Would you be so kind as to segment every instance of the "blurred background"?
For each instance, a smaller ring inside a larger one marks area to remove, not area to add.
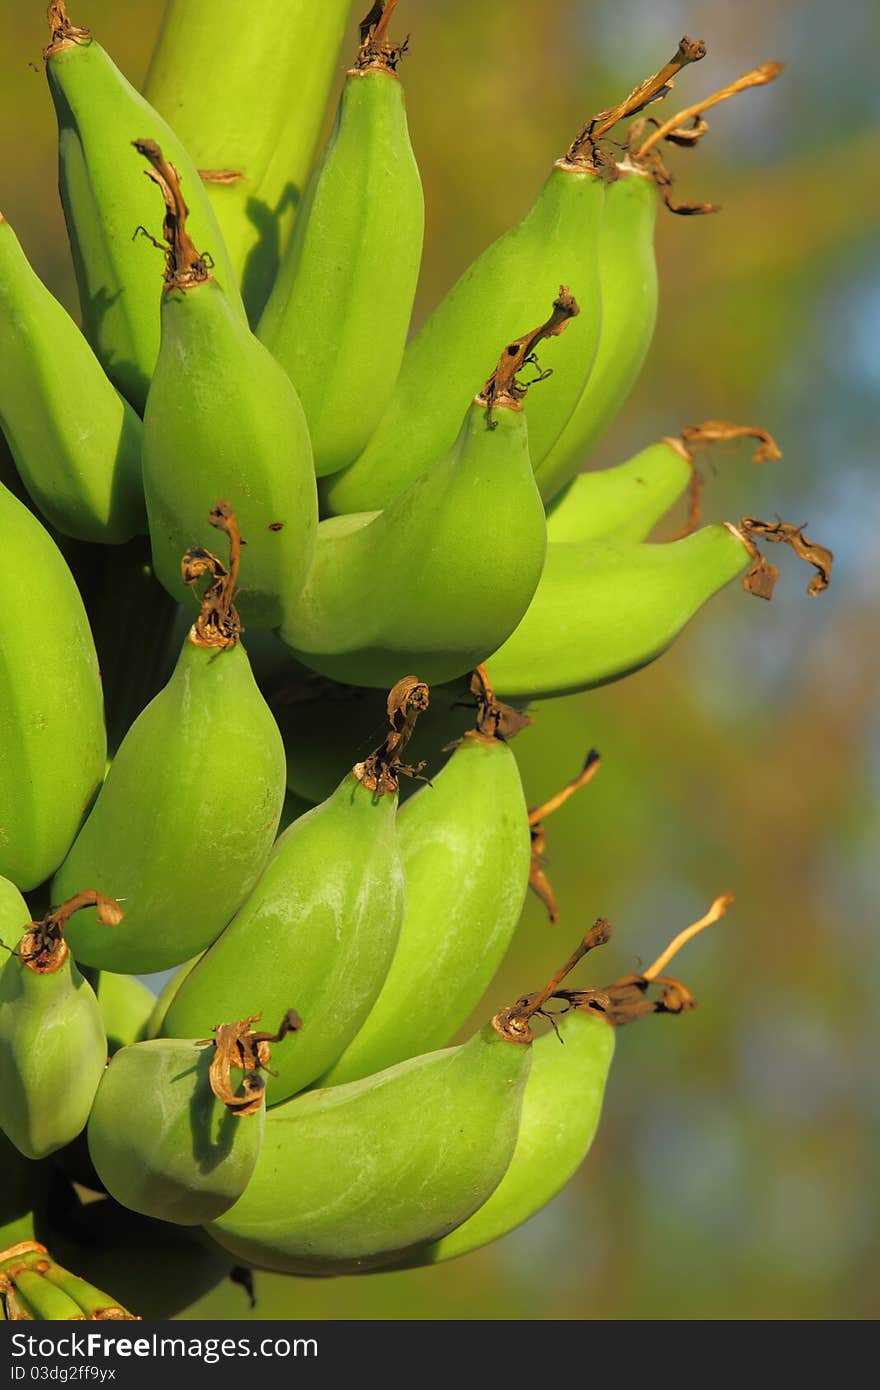
[[[616,936],[582,976],[598,986],[647,962],[720,891],[736,892],[736,907],[676,965],[701,1003],[686,1019],[656,1017],[620,1033],[600,1135],[579,1177],[539,1217],[492,1248],[436,1269],[327,1282],[257,1276],[258,1317],[370,1319],[864,1319],[880,1313],[880,1163],[878,858],[878,600],[880,313],[878,86],[868,60],[880,40],[880,8],[865,3],[833,8],[820,0],[693,0],[507,0],[503,6],[466,0],[401,0],[398,27],[412,34],[402,74],[428,201],[428,235],[418,313],[420,320],[472,257],[522,213],[580,125],[664,62],[684,32],[707,39],[708,58],[680,76],[667,115],[769,57],[787,62],[782,79],[710,113],[711,133],[696,152],[671,152],[680,197],[722,203],[714,218],[658,217],[661,313],[653,349],[637,389],[589,466],[613,464],[684,425],[716,416],[771,429],[785,451],[782,462],[756,469],[746,448],[704,458],[706,519],[781,515],[836,551],[834,586],[819,599],[806,598],[807,571],[781,555],[782,580],[771,606],[746,596],[736,584],[715,599],[664,659],[621,684],[544,707],[516,744],[530,801],[541,801],[576,772],[590,745],[604,755],[599,777],[550,822],[549,866],[562,910],[555,929],[530,900],[510,959],[478,1014],[481,1020],[547,976],[597,914],[611,920]],[[43,278],[73,312],[77,300],[55,185],[55,121],[39,58],[46,34],[40,0],[0,0],[0,204]],[[161,0],[79,0],[71,16],[94,31],[133,83],[141,82],[161,16]],[[193,1306],[190,1316],[247,1319],[244,1291],[228,1284]]]

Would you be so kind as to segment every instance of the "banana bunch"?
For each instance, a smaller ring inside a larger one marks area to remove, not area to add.
[[[483,1001],[517,929],[529,888],[564,921],[545,863],[546,818],[599,770],[597,753],[551,801],[529,808],[514,752],[531,703],[618,680],[661,655],[712,596],[740,575],[748,592],[769,599],[778,573],[758,547],[782,542],[817,570],[808,592],[826,587],[833,557],[796,526],[753,518],[702,525],[698,452],[757,438],[757,463],[779,457],[767,431],[715,420],[686,428],[606,471],[579,471],[628,396],[651,342],[657,307],[656,212],[711,213],[710,204],[676,202],[661,148],[699,143],[710,106],[778,75],[769,63],[661,123],[653,110],[706,47],[685,37],[667,64],[581,128],[523,217],[468,267],[415,335],[409,336],[424,234],[424,193],[407,126],[397,0],[376,0],[363,20],[326,149],[310,167],[350,6],[343,0],[264,1],[170,0],[143,94],[135,91],[97,39],[51,0],[45,66],[58,123],[60,190],[80,296],[81,327],[55,302],[0,216],[0,1317],[10,1319],[131,1318],[106,1285],[143,1315],[170,1317],[229,1275],[252,1292],[252,1270],[323,1276],[434,1264],[499,1239],[550,1201],[584,1160],[597,1127],[618,1027],[652,1013],[685,1014],[694,999],[665,969],[681,946],[728,910],[729,894],[677,937],[651,968],[601,988],[573,987],[568,976],[611,932],[600,918],[545,987],[492,1014]],[[651,541],[656,524],[687,497],[687,523],[672,541]],[[169,971],[157,998],[136,976]],[[460,1042],[472,1016],[490,1020]]]

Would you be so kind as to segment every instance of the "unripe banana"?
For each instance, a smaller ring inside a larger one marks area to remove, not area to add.
[[[299,1027],[298,1017],[289,1011],[276,1034],[258,1033],[252,1027],[260,1015],[216,1027],[214,1038],[202,1043],[163,1038],[136,1044],[116,1052],[101,1082],[87,1127],[89,1151],[99,1177],[115,1200],[140,1214],[184,1225],[197,1225],[212,1220],[230,1207],[245,1189],[253,1173],[262,1140],[265,1116],[264,1071],[271,1060],[270,1042],[278,1042]]]
[[[526,389],[516,378],[543,338],[559,336],[577,309],[570,294],[562,289],[549,320],[533,332],[509,344],[496,371],[468,409],[455,445],[379,514],[331,518],[321,524],[313,567],[303,593],[289,605],[280,633],[300,662],[336,680],[369,687],[387,685],[402,662],[417,664],[429,683],[449,681],[478,665],[522,617],[540,577],[546,546],[546,523],[531,466],[522,400]]]
[[[609,538],[624,541],[642,542],[687,488],[690,494],[689,514],[683,534],[690,534],[699,524],[702,481],[694,456],[697,450],[746,438],[759,441],[752,461],[759,463],[778,460],[782,455],[772,436],[766,430],[713,420],[685,428],[678,438],[667,437],[649,446],[627,462],[607,469],[584,473],[572,480],[548,513],[548,543],[572,543]]]
[[[548,545],[568,544],[612,538],[622,541],[640,542],[646,540],[657,523],[683,494],[694,475],[689,456],[678,440],[665,438],[647,447],[627,461],[613,467],[582,473],[571,482],[548,513],[547,522]]]
[[[409,1059],[375,1075],[344,1085],[310,1091],[269,1112],[262,1151],[253,1177],[243,1197],[208,1230],[219,1244],[250,1265],[286,1273],[335,1275],[360,1272],[398,1262],[416,1248],[449,1232],[473,1214],[497,1187],[513,1156],[533,1039],[530,1023],[592,944],[586,939],[544,989],[503,1009],[464,1045]],[[413,1001],[413,1009],[431,1009],[430,999]]]
[[[268,1104],[277,1104],[311,1083],[333,1063],[361,1027],[379,993],[393,957],[404,909],[404,875],[396,829],[398,769],[419,710],[427,704],[427,687],[409,677],[394,687],[387,702],[391,729],[382,748],[352,770],[329,799],[293,823],[278,842],[264,874],[235,918],[177,990],[161,1026],[165,1036],[191,1035],[204,1030],[211,1019],[233,1015],[246,997],[269,1018],[294,994],[305,1028],[297,1046],[280,1055],[267,1082]]]
[[[64,1291],[42,1277],[36,1271],[24,1267],[17,1270],[15,1279],[11,1284],[18,1305],[25,1309],[30,1320],[81,1320],[85,1317],[80,1308]],[[5,1270],[0,1265],[0,1294],[5,1295],[7,1288]]]
[[[13,1316],[18,1317],[20,1308],[30,1320],[138,1320],[110,1296],[56,1263],[43,1245],[33,1240],[26,1240],[0,1254],[0,1308],[4,1302],[15,1310]]]
[[[134,976],[100,971],[96,991],[107,1042],[107,1050],[111,1056],[122,1047],[131,1045],[144,1039],[147,1035],[147,1026],[157,1000],[152,992]]]
[[[286,370],[303,404],[310,429],[317,476],[335,473],[358,457],[370,439],[392,395],[403,357],[418,277],[424,227],[424,196],[407,129],[403,87],[395,72],[402,50],[389,42],[385,25],[398,0],[389,0],[379,21],[368,26],[355,67],[347,75],[332,137],[313,178],[290,245],[258,327],[258,335]]]
[[[529,401],[529,443],[532,465],[536,469],[555,442],[580,397],[593,366],[602,316],[598,266],[599,238],[606,188],[592,164],[561,159],[554,167],[537,200],[524,219],[481,254],[441,302],[407,349],[391,402],[360,458],[321,485],[321,499],[325,513],[351,513],[386,507],[455,445],[463,410],[473,386],[500,343],[514,339],[524,323],[537,320],[560,280],[571,287],[583,311],[553,356],[553,385]]]
[[[629,395],[641,369],[655,331],[658,297],[658,281],[654,247],[654,231],[658,201],[657,188],[649,174],[630,164],[616,165],[616,179],[607,186],[599,258],[602,307],[602,326],[593,371],[571,415],[545,457],[536,464],[536,475],[544,500],[551,499],[579,471]]]
[[[43,54],[59,127],[59,183],[78,284],[85,333],[111,380],[138,411],[142,412],[159,350],[160,330],[158,296],[154,293],[155,253],[148,238],[135,233],[155,224],[155,196],[130,146],[134,139],[148,137],[159,142],[182,176],[192,208],[190,227],[200,246],[213,263],[236,317],[245,318],[234,273],[216,219],[193,162],[172,129],[126,80],[103,48],[85,30],[70,23],[63,0],[52,0],[49,6],[50,42]]]
[[[69,918],[82,908],[96,905],[104,931],[114,928],[123,916],[117,904],[94,892],[81,892],[39,922],[28,922],[28,911],[16,927],[11,919],[2,940],[11,953],[0,971],[0,1127],[24,1156],[39,1159],[72,1142],[85,1126],[107,1058],[107,1045],[100,1008],[94,993],[75,966],[64,937]]]
[[[37,1322],[73,1322],[115,1320],[136,1320],[135,1316],[107,1294],[56,1263],[42,1243],[31,1238],[0,1252],[0,1318],[23,1318]]]
[[[577,406],[548,454],[535,468],[544,501],[550,501],[584,464],[590,452],[612,422],[633,387],[653,337],[657,310],[657,274],[653,243],[659,191],[669,211],[689,215],[718,211],[711,203],[676,203],[671,196],[672,177],[655,148],[662,138],[678,144],[696,144],[708,127],[699,119],[701,112],[742,90],[774,80],[782,65],[771,63],[758,68],[703,101],[675,115],[643,141],[647,122],[639,120],[627,132],[627,156],[614,166],[603,217],[599,272],[603,309],[602,330],[594,369]],[[582,146],[583,157],[588,159],[597,142],[620,118],[637,113],[670,88],[669,74],[705,56],[705,44],[683,38],[672,62],[639,88],[617,110],[603,113],[586,127],[572,149]]]
[[[201,171],[253,322],[257,320],[278,270],[303,195],[341,45],[351,0],[286,0],[281,12],[275,0],[251,0],[244,11],[239,0],[169,0],[144,88],[145,97],[170,122]]]
[[[101,686],[93,640],[79,593],[60,552],[36,518],[4,488],[0,486],[0,595],[0,873],[26,892],[45,881],[67,853],[103,775],[106,755]]]
[[[113,934],[98,930],[92,914],[81,914],[69,937],[78,960],[98,968],[125,973],[158,971],[180,963],[211,944],[250,892],[269,856],[283,803],[285,780],[283,747],[275,722],[256,686],[239,635],[239,623],[232,600],[238,569],[240,541],[229,505],[221,502],[213,512],[214,524],[229,535],[233,557],[229,570],[202,548],[188,554],[184,563],[193,583],[207,572],[214,580],[205,593],[202,612],[184,643],[172,678],[132,725],[117,753],[95,805],[52,885],[55,898],[63,897],[72,883],[95,882],[126,901],[126,922]]]
[[[598,1127],[608,1074],[615,1051],[616,1029],[651,1013],[682,1014],[695,1007],[695,1001],[683,983],[661,972],[687,941],[723,916],[734,899],[730,894],[717,898],[703,917],[679,934],[658,960],[642,974],[625,977],[600,990],[562,990],[553,997],[562,1000],[565,1012],[548,1014],[554,1029],[537,1040],[525,1092],[516,1149],[504,1177],[489,1199],[472,1217],[440,1241],[414,1253],[406,1263],[410,1266],[433,1264],[471,1252],[502,1237],[539,1212],[565,1186],[586,1158]],[[592,947],[602,945],[610,938],[610,927],[600,918],[586,939]],[[655,982],[663,987],[653,999],[650,991]]]
[[[506,740],[529,721],[496,702],[479,669],[473,687],[478,703],[477,726],[464,736],[443,770],[405,805],[397,821],[406,879],[406,907],[397,950],[381,992],[362,1027],[320,1083],[326,1087],[354,1081],[426,1051],[445,1046],[472,1013],[503,959],[520,916],[529,880],[530,836],[525,802],[515,755]],[[414,1008],[414,1000],[432,998],[430,1012]]]
[[[521,701],[573,693],[622,678],[656,659],[667,649],[702,605],[749,566],[752,553],[746,540],[733,526],[711,525],[679,541],[656,545],[606,539],[575,544],[555,543],[549,546],[544,572],[531,606],[514,634],[486,663],[492,686],[504,697]]]
[[[119,543],[146,529],[140,461],[142,425],[135,412],[108,381],[94,353],[72,320],[34,273],[10,225],[0,213],[0,424],[12,451],[17,470],[42,514],[63,534],[85,541]]]
[[[557,1021],[556,1030],[539,1038],[533,1049],[532,1067],[525,1088],[520,1127],[513,1158],[500,1184],[484,1204],[471,1217],[442,1240],[417,1253],[409,1263],[419,1266],[451,1259],[492,1243],[538,1213],[569,1181],[588,1154],[599,1123],[606,1082],[614,1052],[615,1031],[602,1014],[592,1009],[572,1009]]]
[[[756,539],[788,545],[799,558],[817,570],[806,590],[813,597],[829,586],[833,552],[806,538],[800,526],[745,517],[737,524],[709,525],[675,542],[656,545],[610,540],[549,546],[546,565],[536,597],[516,632],[486,664],[493,687],[518,702],[575,692],[617,680],[653,661],[669,647],[701,605],[744,570],[743,589],[757,597],[771,599],[779,571],[757,550]]]
[[[317,519],[317,502],[308,429],[299,399],[283,369],[240,320],[229,297],[211,273],[190,238],[176,173],[153,142],[140,140],[137,148],[147,157],[166,200],[165,236],[168,244],[168,262],[161,310],[162,342],[145,410],[143,468],[155,572],[166,590],[181,601],[188,598],[178,562],[187,545],[208,543],[208,511],[218,494],[235,498],[239,522],[248,547],[248,582],[239,599],[244,621],[258,627],[277,627],[282,617],[282,597],[290,603],[302,588],[312,557]]]

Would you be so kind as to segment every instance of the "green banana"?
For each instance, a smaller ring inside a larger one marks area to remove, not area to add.
[[[172,678],[136,720],[120,746],[95,805],[51,886],[56,899],[65,896],[71,884],[91,881],[127,900],[125,923],[112,935],[98,930],[92,914],[83,914],[72,926],[69,940],[79,961],[119,973],[152,972],[174,966],[210,945],[246,898],[267,860],[279,821],[285,786],[283,742],[256,684],[239,638],[240,626],[232,599],[238,574],[240,543],[236,522],[227,503],[214,508],[212,524],[229,535],[232,557],[229,570],[202,548],[189,552],[183,563],[194,584],[205,572],[214,580],[205,591],[202,611],[184,643]]]
[[[514,1152],[533,1039],[530,1023],[588,947],[585,942],[544,990],[502,1011],[464,1045],[410,1059],[377,1074],[345,1085],[310,1091],[269,1112],[261,1155],[245,1194],[207,1230],[231,1254],[253,1266],[290,1274],[334,1275],[359,1272],[400,1261],[411,1249],[447,1234],[476,1211],[501,1181]],[[431,996],[413,1000],[414,1011],[432,1009]]]
[[[681,540],[657,545],[607,539],[573,544],[560,542],[548,546],[546,565],[535,598],[516,631],[486,663],[492,685],[502,696],[519,702],[572,693],[616,680],[652,662],[667,649],[702,605],[749,566],[752,555],[748,540],[733,526],[712,524]]]
[[[694,456],[698,449],[748,438],[759,441],[752,462],[759,463],[778,460],[782,455],[772,436],[765,430],[709,420],[700,425],[686,427],[677,438],[666,437],[647,447],[629,461],[611,468],[584,473],[570,482],[548,514],[547,529],[548,543],[570,543],[609,538],[637,542],[643,541],[686,490],[690,491],[689,514],[683,535],[690,534],[699,524],[702,481]]]
[[[548,546],[547,561],[535,599],[514,634],[486,664],[493,687],[518,703],[576,692],[619,679],[660,657],[704,603],[745,569],[742,588],[756,597],[771,599],[779,571],[761,555],[755,540],[788,545],[799,558],[817,570],[806,590],[813,597],[829,586],[833,559],[832,551],[806,538],[801,527],[778,520],[769,522],[747,516],[737,524],[708,525],[673,542],[655,545],[609,539]],[[719,424],[721,432],[760,433]],[[769,435],[758,455],[771,448],[779,454]]]
[[[244,13],[239,0],[169,0],[144,87],[145,98],[168,120],[199,167],[224,236],[253,323],[257,321],[277,272],[306,184],[350,7],[350,0],[285,0],[282,13],[274,0],[251,0]]]
[[[522,404],[526,388],[516,379],[542,339],[559,336],[578,307],[563,288],[546,324],[508,345],[495,372],[469,408],[454,446],[377,516],[331,518],[321,524],[313,567],[303,592],[290,604],[281,628],[282,638],[302,663],[340,682],[384,687],[404,660],[418,665],[428,683],[443,683],[475,668],[515,628],[538,584],[546,548],[546,521],[530,463],[527,426]]]
[[[612,168],[603,218],[599,274],[603,307],[602,329],[594,369],[577,406],[551,449],[535,470],[544,500],[550,501],[580,469],[625,402],[639,374],[653,336],[657,313],[658,283],[653,241],[659,194],[670,211],[687,215],[716,212],[717,206],[705,203],[677,203],[671,195],[673,179],[656,148],[661,138],[677,144],[694,145],[708,129],[700,113],[740,91],[773,80],[782,68],[769,62],[701,102],[678,113],[644,140],[646,120],[638,120],[627,133],[625,157]],[[598,140],[625,115],[633,115],[670,89],[669,73],[705,56],[705,44],[683,38],[672,61],[613,112],[603,113],[586,127],[572,148],[586,158],[592,157]]]
[[[279,1042],[300,1024],[292,1010],[285,1016],[277,1034],[253,1031],[259,1015],[216,1027],[207,1044],[166,1038],[138,1043],[117,1051],[101,1081],[87,1125],[89,1152],[101,1182],[118,1202],[143,1215],[184,1225],[199,1225],[220,1215],[238,1199],[252,1176],[262,1140],[265,1117],[265,1084],[262,1074],[271,1060],[270,1042]],[[243,1072],[242,1080],[232,1078],[233,1070]]]
[[[146,1037],[147,1024],[157,1000],[151,991],[134,976],[100,971],[96,991],[107,1042],[107,1050],[111,1056],[122,1047],[141,1041]]]
[[[424,196],[407,129],[403,88],[395,71],[403,50],[387,40],[387,22],[398,0],[386,0],[380,18],[366,28],[355,67],[346,76],[333,135],[311,183],[292,241],[258,326],[258,335],[286,370],[302,402],[309,424],[317,476],[335,473],[361,455],[389,402],[400,370],[417,284],[424,228]]]
[[[589,378],[598,345],[602,310],[597,263],[606,186],[591,162],[558,160],[532,208],[522,221],[481,254],[441,302],[406,351],[392,400],[362,454],[348,468],[324,481],[320,490],[323,511],[330,513],[351,513],[387,507],[455,444],[463,409],[485,362],[491,358],[499,343],[513,339],[522,323],[536,320],[559,281],[571,286],[584,311],[553,358],[553,387],[529,401],[529,449],[536,470],[561,432]]]
[[[614,1052],[615,1031],[604,1016],[591,1008],[573,1008],[557,1021],[557,1032],[541,1036],[534,1045],[532,1066],[525,1089],[519,1134],[512,1161],[496,1190],[472,1216],[443,1239],[416,1253],[407,1263],[411,1265],[433,1264],[460,1256],[495,1241],[538,1213],[567,1183],[587,1156],[599,1123],[606,1082]]]
[[[26,1309],[31,1320],[82,1320],[84,1315],[80,1307],[62,1290],[33,1270],[25,1266],[17,1269],[12,1283],[18,1303]],[[6,1271],[0,1266],[0,1293],[6,1293]]]
[[[519,1133],[513,1158],[501,1182],[481,1209],[443,1239],[413,1253],[405,1263],[409,1267],[441,1262],[476,1250],[504,1236],[543,1209],[566,1185],[587,1156],[597,1129],[618,1028],[652,1013],[682,1014],[696,1006],[693,997],[681,982],[663,973],[670,960],[693,936],[719,920],[733,901],[732,894],[716,898],[706,914],[680,934],[645,973],[628,976],[600,990],[561,990],[552,997],[563,1001],[564,1012],[549,1015],[554,1029],[537,1040],[524,1095]],[[606,943],[611,935],[607,921],[599,918],[585,940],[591,949]],[[655,999],[648,992],[655,982],[663,987]]]
[[[19,1309],[32,1320],[136,1320],[134,1316],[109,1295],[56,1263],[43,1245],[33,1240],[27,1240],[0,1254],[0,1304],[12,1305],[15,1317],[20,1316]]]
[[[473,687],[478,703],[477,726],[465,735],[442,771],[410,800],[399,816],[398,829],[406,879],[406,906],[397,949],[384,985],[364,1024],[319,1084],[329,1087],[360,1079],[422,1052],[445,1046],[477,1005],[505,954],[520,916],[529,880],[531,851],[528,818],[517,762],[507,740],[529,721],[497,703],[480,670],[476,671]],[[429,1014],[414,1007],[415,999],[432,998]]]
[[[174,132],[127,81],[89,31],[71,24],[63,0],[51,0],[49,7],[50,41],[43,55],[59,128],[59,184],[78,283],[84,330],[108,376],[138,412],[142,412],[159,350],[160,330],[158,297],[154,292],[154,255],[149,239],[135,234],[154,223],[155,198],[129,147],[138,136],[159,140],[179,172],[192,205],[191,226],[227,293],[233,314],[243,320],[245,313],[217,221],[192,161]]]
[[[600,280],[603,311],[601,334],[592,374],[566,424],[543,459],[536,466],[536,475],[544,500],[549,500],[578,472],[626,400],[635,384],[654,334],[658,300],[658,281],[654,247],[654,230],[659,196],[653,178],[633,164],[615,165],[616,178],[607,187],[603,217],[600,256]]]
[[[218,1016],[234,1016],[247,998],[268,1017],[294,992],[305,1027],[297,1047],[280,1056],[267,1084],[268,1104],[277,1104],[311,1083],[333,1063],[355,1035],[371,1009],[391,964],[403,917],[404,875],[396,829],[397,791],[400,764],[419,710],[427,704],[428,689],[414,678],[404,678],[388,696],[389,734],[381,747],[345,777],[332,797],[294,822],[277,843],[264,874],[234,920],[176,991],[161,1027],[165,1036],[194,1036]]]
[[[694,477],[692,460],[678,439],[665,438],[642,450],[630,460],[609,468],[582,473],[568,485],[547,515],[548,545],[578,543],[612,538],[622,541],[640,542],[646,540],[657,523],[677,501]]]
[[[70,1142],[84,1129],[107,1058],[107,1044],[99,1003],[74,963],[64,937],[69,918],[83,907],[97,906],[99,922],[106,928],[115,926],[123,916],[117,904],[95,892],[80,892],[39,922],[30,922],[27,910],[17,919],[9,909],[3,928],[3,944],[11,953],[0,970],[0,1127],[23,1155],[39,1160]]]
[[[11,448],[19,475],[45,518],[62,533],[88,542],[119,543],[146,529],[140,461],[142,427],[137,415],[106,377],[96,357],[75,324],[34,273],[10,225],[0,213],[0,424]]]
[[[37,887],[52,873],[67,853],[104,773],[106,750],[101,685],[94,645],[83,605],[72,577],[58,549],[35,517],[6,489],[0,486],[0,592],[3,596],[0,614],[0,873],[25,891]]]
[[[302,406],[285,372],[237,316],[230,301],[192,243],[175,172],[153,141],[138,141],[137,148],[147,158],[166,199],[165,237],[168,244],[167,270],[161,310],[162,341],[145,411],[143,464],[144,483],[156,576],[174,598],[187,599],[178,557],[189,543],[208,544],[207,511],[218,493],[235,498],[242,530],[248,545],[248,586],[239,596],[243,619],[257,627],[277,627],[282,617],[282,595],[288,603],[300,592],[311,562],[318,517],[311,447]]]

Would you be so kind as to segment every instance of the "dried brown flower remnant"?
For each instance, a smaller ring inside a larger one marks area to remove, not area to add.
[[[408,52],[409,41],[408,37],[400,44],[393,44],[388,37],[388,27],[399,0],[376,0],[369,12],[361,22],[359,28],[361,46],[355,64],[355,72],[376,69],[395,72],[400,60]]]
[[[77,26],[69,20],[65,0],[51,0],[47,10],[47,17],[50,29],[50,41],[43,51],[43,57],[46,61],[59,49],[76,44],[88,44],[91,40],[91,33],[89,29]]]
[[[140,139],[132,142],[136,150],[147,159],[151,167],[145,172],[157,185],[162,193],[166,208],[163,224],[163,237],[167,246],[166,255],[165,290],[189,290],[210,280],[210,257],[198,251],[186,227],[189,210],[181,192],[179,172],[173,164],[165,158],[159,145],[153,139]]]
[[[696,1001],[683,982],[663,973],[668,964],[691,939],[723,917],[734,901],[733,894],[724,894],[715,899],[705,914],[678,934],[649,968],[643,972],[623,977],[599,991],[559,991],[552,997],[564,1000],[569,1008],[584,1009],[602,1013],[611,1026],[620,1027],[653,1013],[681,1014],[696,1007]],[[650,986],[663,986],[659,996],[649,997]]]
[[[551,998],[560,997],[560,985],[582,959],[591,951],[607,943],[610,938],[610,927],[606,920],[601,918],[594,923],[564,965],[557,971],[540,991],[520,998],[514,1005],[503,1009],[492,1019],[492,1025],[497,1033],[507,1041],[514,1043],[530,1044],[534,1039],[530,1024],[535,1017],[542,1016],[553,1024],[553,1015],[547,1012],[544,1007]],[[595,997],[601,999],[600,992],[592,991]]]
[[[529,886],[546,907],[551,924],[555,924],[558,919],[558,902],[545,870],[545,856],[547,841],[544,821],[570,799],[577,791],[591,782],[601,766],[601,757],[595,749],[591,749],[587,755],[580,773],[541,806],[529,809],[528,816],[531,835],[531,861],[529,879]]]
[[[591,164],[594,160],[596,143],[620,122],[641,112],[649,105],[665,97],[673,89],[675,76],[687,65],[702,60],[708,51],[703,40],[692,41],[686,34],[680,41],[676,52],[660,70],[637,85],[623,101],[594,115],[576,136],[566,156],[566,162],[574,164],[583,163]]]
[[[187,550],[181,562],[182,579],[191,589],[206,575],[211,580],[203,595],[199,615],[189,634],[189,640],[196,646],[225,649],[236,645],[240,638],[241,628],[240,619],[234,604],[234,596],[239,576],[242,541],[235,513],[229,503],[221,500],[212,508],[208,518],[211,525],[228,536],[230,548],[230,560],[228,569],[211,551],[197,545]]]
[[[51,974],[60,969],[69,953],[64,934],[68,921],[77,911],[91,907],[97,908],[97,920],[101,925],[116,926],[123,920],[124,913],[118,902],[94,890],[86,890],[77,894],[38,921],[31,922],[18,944],[16,953],[23,964],[37,974]]]
[[[210,1083],[214,1095],[235,1115],[244,1117],[257,1113],[262,1103],[265,1085],[261,1072],[268,1069],[271,1059],[271,1044],[280,1042],[289,1034],[300,1030],[302,1023],[295,1010],[288,1010],[275,1034],[254,1031],[252,1025],[263,1017],[258,1014],[237,1022],[220,1025],[215,1029],[213,1038],[198,1042],[198,1046],[214,1045],[214,1052],[209,1071]],[[240,1095],[233,1087],[231,1074],[233,1069],[245,1072]]]
[[[400,775],[418,776],[425,764],[410,766],[402,763],[402,756],[413,735],[418,715],[429,707],[430,693],[427,685],[414,676],[407,676],[395,683],[388,695],[387,710],[390,728],[383,743],[365,760],[353,768],[353,775],[378,796],[397,792]]]
[[[778,573],[777,569],[763,558],[754,545],[755,538],[774,543],[789,545],[799,559],[813,566],[816,572],[806,588],[809,596],[816,596],[829,586],[833,561],[833,551],[807,539],[802,527],[780,520],[768,521],[747,517],[741,520],[737,529],[751,542],[756,561],[742,582],[748,592],[767,599],[771,597]]]
[[[481,664],[471,673],[470,690],[476,701],[477,714],[475,728],[466,732],[465,737],[481,738],[487,741],[508,741],[533,722],[531,717],[496,699],[485,665]]]
[[[560,286],[559,294],[554,302],[552,313],[545,323],[529,333],[507,345],[497,367],[486,383],[478,398],[487,408],[487,420],[490,428],[494,428],[493,411],[496,407],[519,409],[530,387],[552,376],[552,369],[540,371],[535,350],[540,342],[562,333],[571,319],[581,312],[572,292],[566,286]],[[531,381],[523,382],[518,379],[520,373],[528,366],[534,367],[538,373]]]
[[[691,467],[692,472],[689,488],[689,507],[687,519],[683,528],[673,539],[681,539],[693,533],[700,524],[703,481],[693,456],[697,450],[735,442],[746,437],[759,441],[753,457],[753,463],[776,462],[783,456],[772,434],[760,427],[740,426],[726,421],[710,420],[698,425],[686,426],[677,439],[670,438],[666,441],[685,456]]]

